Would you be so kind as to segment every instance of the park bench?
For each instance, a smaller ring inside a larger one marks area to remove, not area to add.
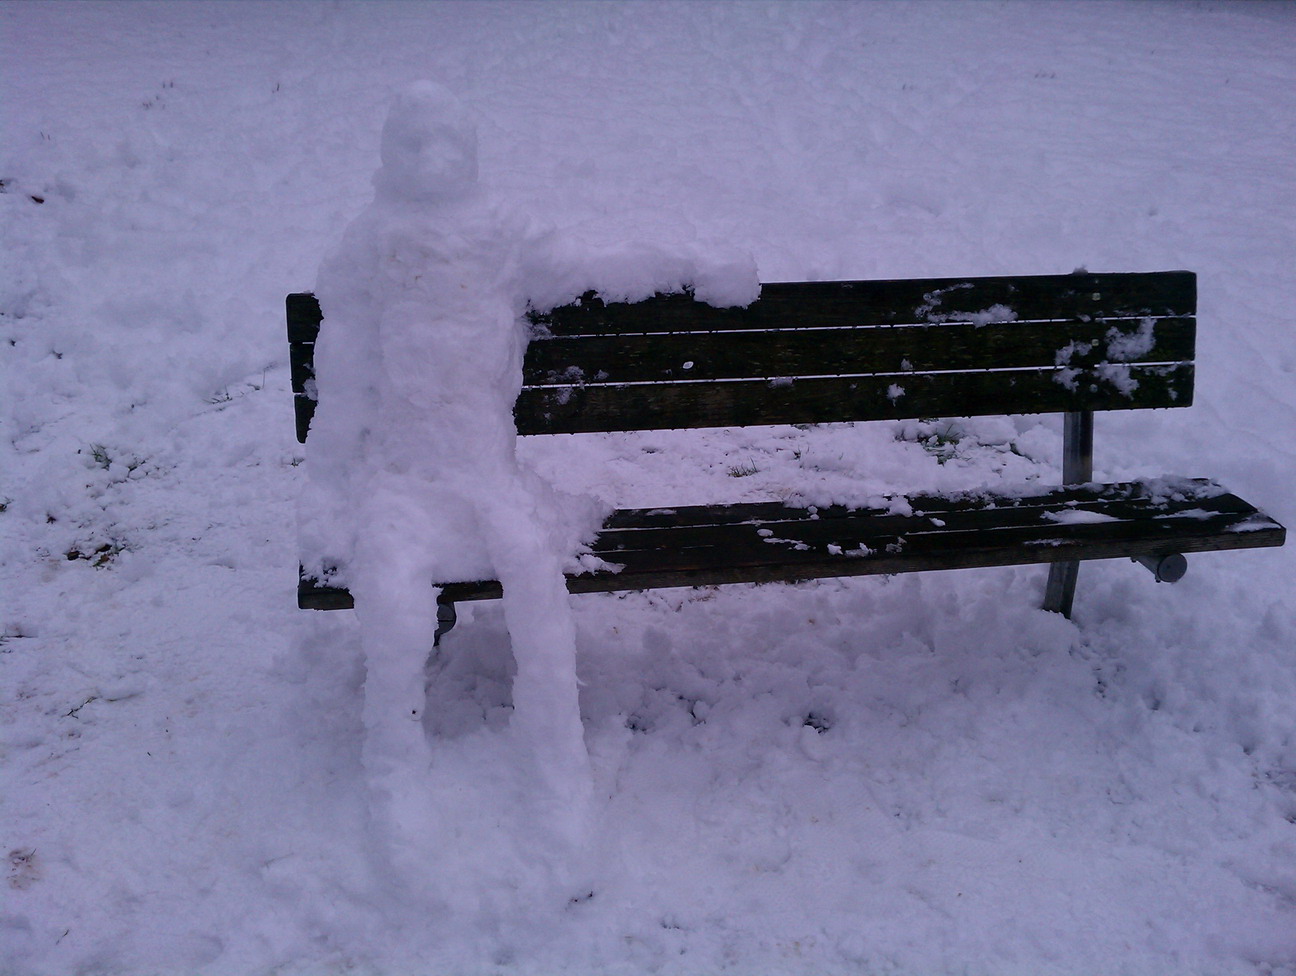
[[[1079,560],[1127,557],[1142,563],[1161,581],[1176,582],[1187,570],[1183,553],[1283,545],[1285,528],[1211,480],[1167,479],[1109,485],[1092,482],[1093,419],[1095,411],[1189,406],[1193,400],[1196,284],[1192,272],[1094,274],[1081,271],[1066,275],[764,284],[757,301],[745,308],[713,308],[685,294],[663,294],[635,303],[607,303],[591,292],[573,305],[531,313],[532,333],[514,415],[519,435],[1055,413],[1064,414],[1063,485],[1018,491],[896,496],[879,508],[795,508],[777,501],[616,511],[591,547],[610,568],[568,574],[570,593],[779,581],[1049,562],[1044,608],[1071,616]],[[312,357],[322,312],[311,294],[293,294],[286,299],[298,440],[305,441],[315,406]],[[499,598],[502,586],[494,580],[428,581],[438,587],[439,637],[455,623],[455,602]],[[303,575],[299,588],[299,607],[336,610],[354,605],[347,590]]]

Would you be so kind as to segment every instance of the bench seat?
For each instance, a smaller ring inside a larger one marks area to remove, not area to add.
[[[1109,558],[1146,556],[1282,545],[1286,531],[1278,522],[1210,480],[1059,487],[1019,496],[981,492],[945,495],[894,496],[881,508],[795,508],[776,502],[617,511],[608,520],[590,551],[610,565],[597,571],[567,574],[569,592],[584,593],[668,587],[766,582]],[[303,578],[298,598],[302,609],[342,609],[353,605],[348,591]],[[443,601],[457,602],[500,598],[500,583],[489,580],[441,583]]]

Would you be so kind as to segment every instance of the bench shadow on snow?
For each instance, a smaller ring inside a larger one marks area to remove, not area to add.
[[[1037,608],[1040,568],[990,570],[995,586],[971,573],[831,580],[798,584],[738,585],[573,596],[578,629],[581,711],[589,738],[620,726],[630,734],[688,739],[710,737],[700,726],[731,730],[744,749],[771,735],[798,738],[803,728],[824,736],[839,724],[876,733],[906,724],[905,716],[944,696],[966,696],[973,683],[1002,691],[1050,681],[1047,648],[1056,648],[1064,662],[1075,632],[1071,624]],[[501,610],[494,604],[473,604],[457,628],[427,660],[424,729],[431,739],[453,740],[485,729],[501,732],[508,724],[514,663]],[[1089,669],[1069,660],[1067,684]]]

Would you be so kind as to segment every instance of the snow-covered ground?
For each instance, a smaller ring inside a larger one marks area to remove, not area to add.
[[[1190,556],[1189,576],[1172,588],[1124,560],[1084,565],[1073,622],[1037,610],[1045,571],[1036,567],[573,598],[582,714],[596,788],[588,832],[576,853],[519,824],[507,742],[512,655],[500,605],[468,606],[429,672],[427,840],[394,850],[374,824],[362,763],[364,669],[354,614],[296,611],[297,499],[307,479],[292,427],[282,296],[314,286],[322,259],[371,199],[380,125],[396,91],[424,77],[457,91],[479,117],[482,178],[504,204],[595,248],[639,241],[692,254],[714,242],[752,255],[763,280],[1189,269],[1200,275],[1199,365],[1194,408],[1098,417],[1096,476],[1210,475],[1289,525],[1296,521],[1296,277],[1296,9],[1286,4],[847,3],[0,4],[0,234],[0,363],[0,735],[0,974],[303,973],[1296,974],[1296,548]],[[548,439],[522,451],[553,482],[621,506],[943,488],[1059,476],[1060,426],[1053,417]]]

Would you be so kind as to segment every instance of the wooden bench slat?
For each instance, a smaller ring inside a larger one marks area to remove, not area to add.
[[[1022,498],[992,495],[916,496],[906,501],[916,509],[912,515],[893,515],[891,508],[807,510],[771,503],[676,509],[623,510],[612,515],[592,551],[622,570],[568,575],[568,587],[573,594],[671,586],[778,581],[912,571],[995,566],[1283,545],[1286,529],[1249,504],[1206,480],[1180,487],[1174,500],[1155,499],[1142,484],[1070,486]],[[333,608],[350,605],[347,591],[304,582],[299,598],[303,607]],[[445,584],[444,597],[457,601],[498,598],[502,592],[496,580]],[[1079,511],[1112,516],[1112,521],[1057,521],[1044,515]],[[770,530],[772,539],[800,542],[765,542],[760,530]],[[861,545],[872,551],[866,555],[847,555]],[[828,551],[829,542],[843,550],[839,554]]]
[[[999,305],[1013,310],[1018,320],[1035,320],[1194,315],[1196,303],[1195,274],[1183,271],[1143,273],[1058,275],[831,282],[770,283],[762,285],[759,299],[746,308],[718,309],[695,301],[686,295],[657,296],[644,302],[604,304],[597,296],[587,296],[579,303],[531,315],[534,322],[554,335],[814,327],[915,324],[966,319]]]
[[[941,553],[969,550],[984,554],[997,553],[999,561],[984,565],[1024,564],[1076,558],[1076,551],[1089,552],[1088,546],[1117,544],[1127,554],[1136,543],[1144,552],[1195,551],[1194,545],[1206,548],[1234,548],[1239,546],[1213,544],[1215,539],[1233,541],[1228,532],[1240,516],[1219,512],[1206,518],[1185,519],[1172,516],[1160,519],[1101,522],[1013,524],[1015,520],[991,517],[973,525],[897,532],[886,520],[874,526],[862,519],[838,531],[809,523],[789,524],[768,539],[759,538],[755,530],[737,526],[715,527],[693,533],[692,543],[679,542],[677,533],[660,541],[663,547],[599,552],[606,560],[624,565],[632,578],[647,572],[688,571],[725,566],[787,566],[836,564],[839,560],[856,561],[882,560],[889,566],[903,565],[904,560],[921,557],[936,559]],[[1066,557],[1033,552],[1040,548],[1066,550]],[[940,569],[939,563],[929,563],[924,568]],[[876,569],[871,572],[890,572],[896,569]],[[829,551],[830,544],[841,552]]]
[[[986,491],[971,491],[948,494],[879,495],[878,504],[871,507],[878,512],[887,509],[895,500],[910,508],[913,514],[940,517],[969,511],[1006,509],[1036,510],[1111,504],[1132,501],[1139,505],[1147,504],[1146,499],[1168,497],[1168,505],[1197,504],[1199,499],[1212,498],[1221,511],[1250,512],[1254,506],[1225,492],[1210,479],[1183,479],[1175,482],[1173,490],[1155,483],[1135,482],[1100,485],[1087,484],[1066,486],[1039,485],[1036,491],[1009,495]],[[713,505],[680,506],[669,508],[617,510],[605,521],[604,530],[740,523],[755,519],[763,523],[785,520],[799,521],[817,516],[821,519],[847,518],[862,510],[838,505],[804,508],[776,501]],[[1231,504],[1239,506],[1235,509],[1224,507]]]
[[[1065,525],[1049,531],[1018,526],[994,532],[972,530],[913,537],[880,535],[864,541],[873,552],[860,558],[832,554],[821,548],[804,551],[780,548],[781,560],[759,559],[752,546],[693,550],[659,564],[646,559],[623,579],[599,578],[582,584],[582,591],[613,590],[678,585],[702,585],[732,582],[760,582],[1026,564],[1163,554],[1169,551],[1188,553],[1282,544],[1283,529],[1268,525],[1263,532],[1230,532],[1237,518],[1221,516],[1211,520],[1182,520],[1176,532],[1152,531],[1146,522]]]
[[[1194,498],[1159,505],[1141,497],[1121,497],[1119,492],[1079,490],[1083,497],[1066,502],[1051,494],[1026,505],[1004,500],[956,507],[952,505],[921,508],[915,506],[912,514],[888,514],[886,510],[836,511],[829,513],[792,508],[739,521],[710,521],[702,514],[691,524],[604,528],[593,551],[606,560],[617,561],[621,554],[657,548],[680,549],[718,545],[714,540],[735,531],[734,538],[744,537],[751,531],[769,530],[774,538],[787,538],[821,547],[831,543],[851,548],[866,538],[889,534],[900,536],[934,536],[952,532],[996,530],[1011,528],[1044,529],[1061,524],[1057,519],[1101,516],[1104,520],[1155,521],[1167,528],[1187,510],[1200,511],[1203,519],[1221,516],[1232,520],[1252,514],[1254,509],[1236,496],[1228,494]]]
[[[874,539],[888,545],[903,537],[909,545],[922,545],[932,540],[945,540],[964,533],[992,532],[1000,539],[1004,530],[1024,530],[1026,538],[1051,538],[1059,525],[1090,526],[1075,532],[1105,535],[1120,531],[1117,523],[1146,524],[1140,531],[1170,535],[1181,530],[1188,518],[1213,531],[1254,515],[1254,509],[1236,496],[1225,495],[1161,505],[1154,504],[1143,498],[1111,498],[1110,493],[1092,494],[1085,501],[1024,506],[1007,503],[909,515],[890,514],[885,510],[864,510],[831,517],[790,509],[777,518],[644,529],[607,529],[599,535],[594,552],[610,562],[646,560],[657,561],[656,550],[677,552],[686,563],[696,550],[729,550],[732,558],[742,560],[741,549],[747,548],[747,560],[761,563],[773,561],[764,546],[801,544],[822,552],[830,544],[848,550],[863,544],[875,549]],[[785,557],[793,562],[805,557],[796,548]],[[760,533],[769,533],[768,540],[759,539]],[[1102,518],[1091,523],[1085,518]],[[1080,517],[1080,522],[1064,521]]]
[[[1188,271],[1135,274],[770,284],[748,309],[714,309],[681,295],[660,296],[634,305],[604,305],[599,299],[549,312],[548,323],[562,333],[570,316],[588,325],[591,315],[613,319],[598,326],[653,334],[531,342],[524,367],[527,384],[551,384],[579,377],[578,385],[525,388],[514,410],[521,434],[774,424],[1182,406],[1192,403],[1195,279]],[[304,442],[315,408],[312,361],[321,312],[313,295],[289,295],[287,305],[298,440]],[[1073,348],[1067,367],[1094,367],[1109,348],[1108,333],[1137,334],[1140,316],[1157,317],[1154,348],[1129,356],[1137,344],[1118,351],[1118,373],[1127,368],[1139,387],[1130,397],[1100,377],[1078,376],[1072,391],[1045,375],[1070,343],[1097,343],[1088,351]],[[1070,322],[1018,322],[885,328],[855,328],[861,321],[888,325],[914,316],[915,309],[936,320],[963,310],[979,311],[1011,299],[1029,315],[1070,316]],[[1039,364],[1040,372],[958,377],[959,369],[1001,369]],[[682,326],[766,330],[666,335],[661,328]],[[766,374],[775,382],[828,373],[846,374],[848,379],[797,379],[790,385],[768,386]],[[747,386],[705,380],[760,376]],[[1114,321],[1082,321],[1091,314],[1136,316]],[[670,385],[651,388],[616,384],[664,380]],[[1180,363],[1166,373],[1151,363]],[[853,327],[807,330],[806,325]]]
[[[1079,371],[1072,390],[1058,380],[1059,370],[1025,370],[815,378],[787,382],[758,380],[523,389],[513,412],[519,434],[536,434],[839,422],[953,416],[996,415],[1187,406],[1191,404],[1194,373],[1191,364],[1169,366],[1121,366],[1120,373],[1138,384],[1128,394],[1094,371]]]
[[[767,543],[733,527],[712,532],[715,544],[668,550],[659,549],[610,554],[609,558],[624,559],[626,577],[616,588],[625,587],[631,579],[670,572],[689,572],[728,567],[785,567],[788,578],[797,578],[800,566],[815,566],[815,572],[830,576],[912,571],[910,561],[919,559],[923,569],[964,568],[971,565],[1014,565],[1099,557],[1103,554],[1161,553],[1249,547],[1257,542],[1251,538],[1236,545],[1215,543],[1221,539],[1230,544],[1247,533],[1228,533],[1237,516],[1220,515],[1205,519],[1144,522],[1080,523],[1061,526],[1008,525],[1001,528],[956,529],[910,534],[876,532],[853,540],[842,535],[833,540],[842,553],[829,552],[825,544],[804,543],[796,532],[784,543]],[[871,567],[849,568],[824,572],[826,566],[854,567],[856,563],[878,563]],[[948,554],[953,561],[948,566],[941,561]],[[978,561],[967,562],[969,552]]]
[[[314,343],[318,336],[322,319],[322,313],[316,296],[311,293],[291,293],[286,298],[286,318],[289,343],[294,344],[305,342]]]
[[[1058,366],[1060,357],[1072,366],[1095,365],[1106,360],[1114,337],[1118,361],[1133,363],[1180,363],[1194,360],[1195,319],[1181,317],[1153,320],[1151,344],[1139,341],[1143,320],[1040,323],[1010,323],[777,330],[719,333],[681,333],[584,336],[533,340],[527,349],[522,377],[525,386],[576,386],[637,382],[810,376],[826,374],[907,373],[934,370],[968,370]]]
[[[741,523],[643,531],[639,549],[619,551],[614,547],[630,533],[604,532],[593,549],[609,562],[625,564],[615,587],[627,587],[629,580],[743,567],[763,567],[767,575],[781,568],[794,577],[807,568],[814,575],[850,575],[973,566],[1021,564],[1124,555],[1199,551],[1281,545],[1286,533],[1281,526],[1233,494],[1211,494],[1217,487],[1204,482],[1202,493],[1164,504],[1130,494],[1128,485],[1079,489],[1086,500],[1078,504],[1060,500],[1075,497],[1076,491],[1052,493],[1039,504],[1020,506],[1010,499],[984,500],[975,508],[951,506],[943,515],[944,526],[934,525],[930,514],[899,516],[884,509],[855,512],[846,517],[787,520],[796,510],[787,510],[777,522],[758,518]],[[1059,514],[1079,511],[1112,516],[1114,521],[1058,521],[1043,517],[1047,511]],[[762,528],[772,531],[771,539],[795,540],[809,548],[798,549],[788,542],[766,542],[760,535]],[[862,544],[874,553],[856,558],[844,554]],[[828,552],[829,542],[844,550],[840,556]]]
[[[297,439],[300,444],[305,442],[316,407],[316,399],[309,391],[314,379],[314,346],[320,329],[322,314],[317,298],[311,293],[293,293],[286,296],[286,312],[290,365],[291,385],[293,389]]]

